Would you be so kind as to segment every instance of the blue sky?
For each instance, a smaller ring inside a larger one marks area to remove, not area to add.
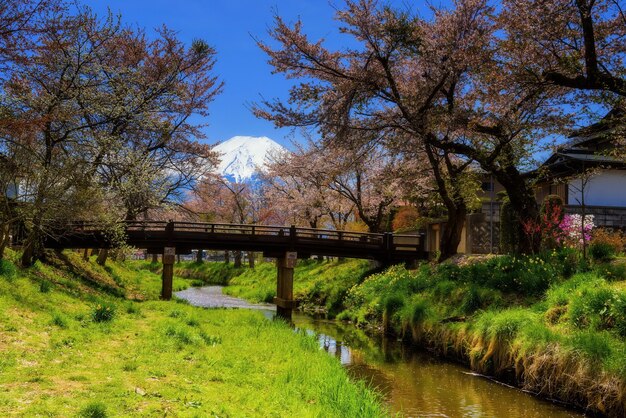
[[[346,37],[336,34],[337,23],[333,20],[334,6],[326,0],[107,0],[83,1],[99,14],[106,13],[108,7],[115,13],[121,13],[124,22],[151,30],[164,24],[179,33],[180,38],[187,43],[196,38],[203,39],[217,49],[216,73],[225,83],[224,91],[210,106],[211,114],[206,122],[210,125],[205,130],[207,137],[206,142],[213,143],[226,140],[235,135],[267,136],[284,145],[288,145],[291,137],[291,129],[275,129],[271,123],[254,117],[245,105],[264,98],[286,97],[290,83],[281,74],[273,75],[266,56],[256,45],[253,36],[268,41],[267,31],[273,21],[275,12],[289,22],[295,22],[299,16],[303,20],[304,28],[314,39],[322,37],[328,39],[329,45],[340,45]],[[421,2],[412,2],[405,0],[392,1],[400,7]],[[338,7],[343,3],[339,0],[332,3]]]

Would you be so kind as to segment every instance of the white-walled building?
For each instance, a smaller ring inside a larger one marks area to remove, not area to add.
[[[588,127],[582,128],[571,135],[569,141],[554,152],[541,167],[532,173],[536,179],[537,200],[541,203],[547,194],[558,194],[568,207],[568,212],[574,212],[583,205],[590,210],[586,212],[601,215],[606,212],[604,219],[616,218],[605,225],[626,228],[626,161],[624,151],[617,147],[624,147],[623,141],[626,130],[626,112],[620,109],[614,109],[599,122]]]

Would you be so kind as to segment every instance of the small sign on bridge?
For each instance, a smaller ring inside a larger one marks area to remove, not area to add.
[[[285,267],[288,268],[295,268],[297,263],[297,252],[286,252],[285,259]]]

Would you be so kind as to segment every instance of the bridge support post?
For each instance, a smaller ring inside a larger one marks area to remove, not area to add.
[[[277,307],[277,317],[285,320],[291,323],[292,317],[292,310],[296,307],[296,303],[293,299],[293,284],[294,270],[297,259],[297,253],[293,252],[287,252],[284,256],[277,258],[276,262],[277,270],[277,290],[274,302]]]
[[[173,274],[175,258],[175,247],[165,247],[164,250],[162,260],[163,264],[162,275],[162,281],[161,300],[171,300],[172,296],[173,288]]]

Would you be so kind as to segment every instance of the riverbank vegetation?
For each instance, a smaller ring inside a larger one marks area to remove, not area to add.
[[[225,285],[233,278],[243,273],[245,269],[241,267],[236,267],[232,264],[216,263],[179,262],[174,265],[174,277],[180,279],[187,279],[187,283],[189,283],[193,286],[214,285]],[[129,260],[125,264],[138,272],[146,270],[151,272],[160,274],[162,271],[162,263],[158,262],[135,260]]]
[[[313,337],[295,332],[281,322],[267,320],[261,313],[246,310],[200,309],[181,303],[154,300],[161,277],[132,263],[108,261],[106,269],[70,251],[47,254],[48,263],[39,262],[27,269],[16,268],[19,254],[8,251],[7,259],[0,261],[0,345],[2,352],[0,363],[0,415],[5,416],[77,416],[96,417],[142,415],[214,416],[383,416],[384,412],[377,397],[361,383],[350,381],[338,362],[321,351]],[[178,279],[178,287],[189,286],[190,280]]]
[[[295,270],[294,296],[303,311],[314,313],[324,313],[333,319],[343,308],[343,303],[349,289],[364,280],[366,276],[373,268],[369,261],[363,260],[330,261],[320,262],[312,260],[304,260],[299,262]],[[254,270],[246,269],[239,275],[232,278],[223,292],[229,295],[239,297],[255,302],[266,302],[271,303],[276,295],[276,269],[274,263],[267,262],[259,264]]]
[[[349,279],[342,274],[333,274],[334,268],[339,272],[355,271],[356,266],[366,267],[365,263],[356,261],[315,263],[311,261],[301,262],[295,273],[296,298],[309,303],[314,291],[317,300],[325,301],[325,288],[312,285],[307,273],[316,269],[325,275],[321,282],[333,278],[333,286],[343,297],[333,302],[339,319],[353,322],[358,326],[388,333],[469,365],[473,370],[516,384],[529,391],[611,416],[623,416],[626,403],[626,259],[583,261],[576,250],[566,248],[532,256],[491,256],[459,259],[456,263],[424,264],[412,271],[398,265],[366,277],[361,272]],[[233,279],[224,292],[257,301],[275,279],[275,270],[268,264]]]

